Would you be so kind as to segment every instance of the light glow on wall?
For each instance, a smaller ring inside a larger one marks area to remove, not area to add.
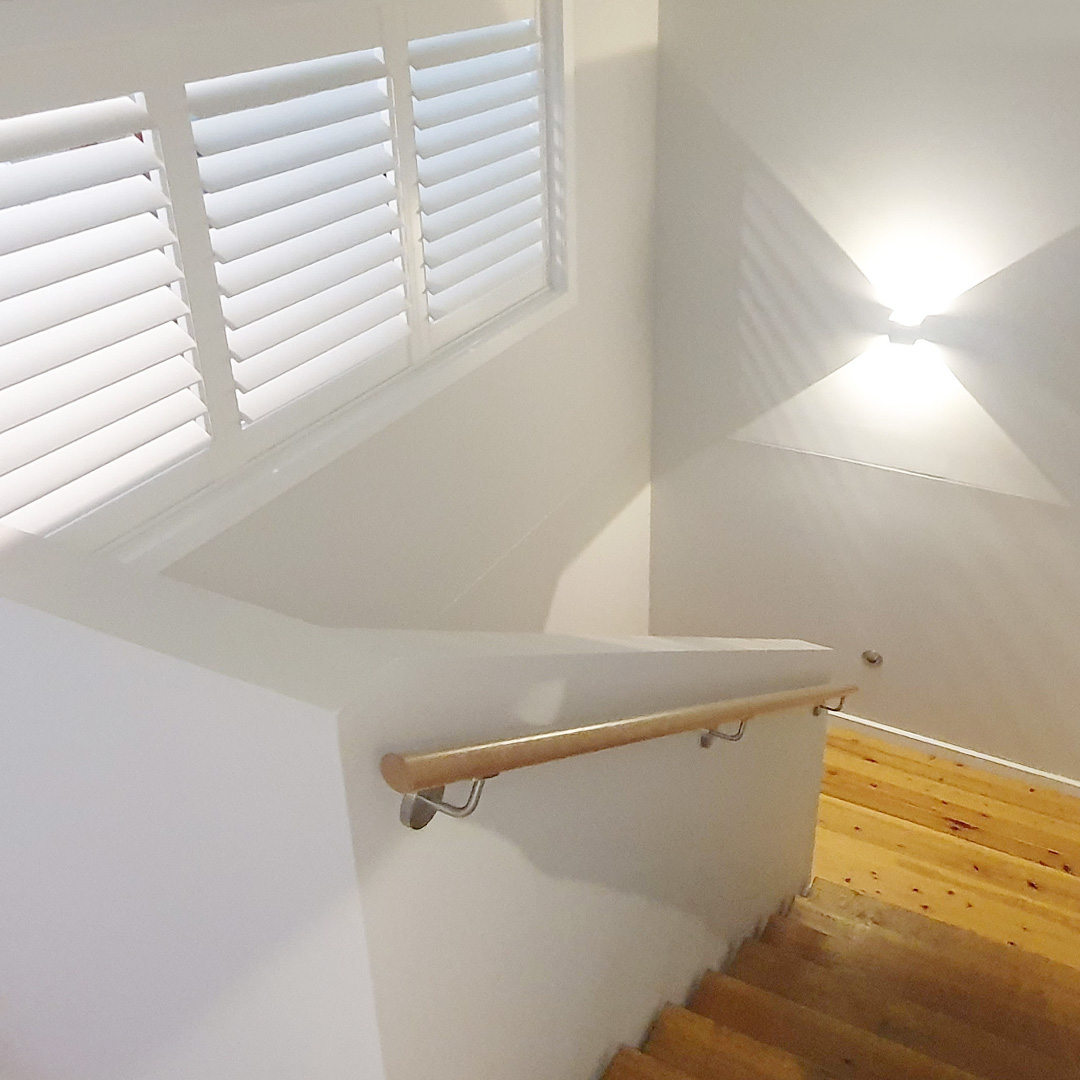
[[[861,269],[874,287],[881,302],[892,310],[891,321],[903,326],[918,327],[929,315],[945,313],[955,299],[974,285],[984,276],[975,259],[965,254],[963,244],[934,229],[904,226],[896,235],[882,241],[868,255],[860,259]]]
[[[898,422],[907,425],[940,413],[955,397],[957,380],[948,367],[939,348],[922,339],[911,345],[897,344],[883,337],[864,354],[848,365],[848,384],[853,396],[850,404],[863,412],[864,416],[871,414],[877,422],[889,426]]]
[[[900,345],[883,336],[865,353],[748,424],[732,436],[735,440],[911,474],[1064,506],[1067,501],[953,374],[945,350],[925,340]]]

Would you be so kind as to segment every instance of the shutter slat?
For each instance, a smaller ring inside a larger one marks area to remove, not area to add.
[[[424,131],[429,128],[474,116],[527,99],[537,97],[541,88],[540,72],[530,71],[521,75],[423,101],[414,101],[414,122],[418,130]]]
[[[190,421],[27,505],[4,518],[5,524],[26,532],[43,533],[59,528],[148,481],[204,450],[210,443],[212,437],[200,421]]]
[[[195,342],[175,323],[166,323],[120,343],[86,356],[0,391],[0,432],[13,428],[47,412],[160,363],[168,362],[194,348]]]
[[[544,287],[546,280],[543,245],[539,244],[522,251],[480,273],[468,278],[459,285],[430,297],[429,308],[432,318],[438,320],[477,300],[516,277],[532,275],[535,280],[535,289],[530,291],[538,292]]]
[[[209,441],[193,339],[177,321],[188,313],[177,284],[183,278],[173,254],[177,240],[160,212],[169,208],[152,143],[151,121],[141,95],[79,105],[0,122],[0,230],[0,514],[8,524],[38,532],[50,531],[168,468],[181,450],[194,453]],[[172,433],[193,424],[199,431],[176,436]]]
[[[145,177],[134,177],[105,184],[82,191],[63,194],[22,206],[0,210],[0,256],[139,214],[166,208],[168,201],[159,187]]]
[[[404,316],[406,304],[405,277],[388,88],[378,53],[378,68],[364,72],[353,56],[247,74],[235,82],[194,89],[196,113],[213,114],[213,120],[195,120],[200,172],[238,401],[258,390],[252,408],[240,412],[245,424],[308,392],[311,386],[367,359],[360,337]],[[314,89],[310,80],[332,77],[339,82]],[[239,84],[247,110],[237,111],[236,88]]]
[[[535,98],[483,113],[477,117],[471,117],[443,125],[436,129],[416,132],[417,150],[421,158],[430,158],[485,139],[532,125],[538,125],[540,117],[539,101]]]
[[[407,337],[409,330],[407,316],[402,313],[375,328],[347,341],[249,392],[237,394],[241,415],[249,422],[256,421],[285,406],[356,367],[358,363],[370,360],[401,342]]]
[[[163,287],[153,291],[71,320],[30,337],[0,346],[0,389],[52,369],[95,351],[121,342],[142,332],[179,318],[187,313],[186,305],[169,287]]]
[[[197,149],[200,154],[216,154],[349,119],[388,112],[390,104],[384,81],[362,85],[346,86],[299,98],[191,122]]]
[[[548,226],[544,179],[545,159],[542,53],[536,21],[521,20],[409,42],[428,319],[437,322],[454,313],[432,340],[444,343],[494,318],[544,286],[547,276],[546,238]]]
[[[74,235],[50,241],[0,257],[0,301],[50,285],[65,279],[171,245],[175,238],[164,222],[151,214],[142,215],[90,229]]]
[[[206,193],[205,200],[208,218],[214,229],[229,225],[392,171],[394,158],[381,146],[353,152],[217,193]]]
[[[541,152],[537,148],[485,167],[431,188],[424,188],[420,195],[421,207],[425,214],[433,214],[533,173],[539,174],[541,167]]]
[[[405,311],[404,289],[398,289],[353,309],[249,359],[234,365],[234,377],[239,390],[246,392],[254,389],[347,341],[392,319]]]
[[[540,124],[532,124],[526,127],[482,140],[419,162],[418,168],[421,185],[431,187],[474,172],[480,169],[539,147],[540,143]]]
[[[422,100],[505,79],[537,69],[539,65],[539,48],[536,44],[477,58],[420,70],[412,69],[412,90],[415,97]]]
[[[7,473],[159,401],[177,392],[198,385],[200,375],[191,364],[177,357],[50,411],[0,435],[0,476]]]
[[[411,65],[419,69],[449,64],[534,44],[539,40],[536,25],[532,20],[520,20],[514,22],[504,23],[446,34],[435,37],[410,41],[408,49]]]
[[[181,277],[181,273],[170,258],[158,250],[141,255],[40,288],[32,294],[0,301],[0,346],[46,331],[61,324],[170,284]]]
[[[398,262],[386,264],[356,276],[254,322],[239,330],[231,331],[227,334],[231,352],[236,360],[243,361],[329,321],[404,284],[404,271]]]
[[[393,230],[395,237],[400,224],[396,213],[387,206],[330,225],[235,261],[217,266],[219,284],[225,296],[233,296],[357,245],[370,241]]]
[[[391,136],[389,124],[382,116],[352,119],[200,158],[199,167],[204,191],[215,192],[275,175],[355,150],[388,143]]]
[[[274,103],[352,84],[368,82],[386,75],[381,50],[372,49],[200,81],[187,86],[188,103],[194,117],[203,118]]]
[[[0,478],[0,518],[22,507],[187,422],[203,415],[207,408],[198,394],[184,390],[104,427],[9,473]]]
[[[424,251],[426,266],[437,268],[456,259],[529,223],[541,221],[543,214],[543,200],[538,196],[500,212],[496,213],[476,224],[452,234],[444,240],[426,243]]]
[[[495,214],[541,195],[543,190],[543,181],[540,173],[535,172],[474,198],[456,204],[448,209],[435,214],[424,214],[422,221],[423,234],[429,244],[437,242],[459,230],[482,221]]]
[[[149,120],[143,103],[131,97],[120,97],[35,114],[0,120],[0,160],[13,160],[50,154],[91,142],[115,139],[149,127]]]
[[[213,251],[218,259],[229,262],[337,222],[383,207],[378,212],[384,220],[387,214],[386,205],[396,200],[396,191],[393,184],[383,176],[348,186],[223,229],[211,230]],[[389,210],[392,220],[396,222],[396,215]]]
[[[438,267],[428,267],[426,274],[428,292],[436,294],[454,286],[523,250],[543,243],[543,221],[534,220]]]
[[[374,268],[404,256],[397,236],[386,234],[366,244],[355,246],[235,296],[222,298],[222,308],[227,325],[235,330]]]
[[[105,142],[0,166],[0,209],[19,205],[77,190],[82,190],[112,181],[149,173],[160,168],[160,163],[151,147],[139,139],[131,137]]]

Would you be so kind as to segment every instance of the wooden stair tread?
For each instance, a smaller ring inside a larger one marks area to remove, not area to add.
[[[826,765],[873,782],[881,781],[903,789],[915,797],[944,798],[976,815],[1057,835],[1066,840],[1080,841],[1080,825],[1069,817],[1045,813],[1033,805],[1014,800],[1001,799],[992,794],[954,785],[947,780],[915,774],[903,768],[884,762],[873,756],[827,745],[824,757]]]
[[[833,728],[828,732],[827,744],[830,748],[845,751],[873,763],[880,763],[911,775],[924,777],[960,790],[993,798],[1001,802],[1036,810],[1048,817],[1080,826],[1080,799],[1049,788],[1042,788],[1017,779],[1001,776],[967,764],[891,743],[841,728]]]
[[[1057,1024],[1076,1031],[1080,1046],[1080,1000],[1071,986],[1060,987],[1050,979],[1033,976],[1033,968],[1011,962],[1013,956],[1022,957],[1029,955],[997,945],[1004,955],[968,949],[942,939],[936,941],[920,936],[915,938],[878,925],[842,919],[804,902],[796,902],[789,913],[788,920],[815,932],[849,943],[856,949],[890,957],[888,963],[900,969],[927,974],[948,986],[963,987],[975,982],[978,987],[977,996],[1000,998],[1027,1013],[1048,1016]]]
[[[784,915],[771,917],[758,939],[743,943],[725,973],[706,973],[687,1008],[665,1007],[641,1052],[624,1048],[615,1058],[604,1080],[1080,1080],[1080,799],[849,732],[833,730],[827,738],[814,863],[817,879],[809,895],[795,898]]]
[[[867,808],[822,795],[819,807],[819,827],[896,853],[928,862],[941,871],[967,883],[1030,899],[1060,912],[1063,919],[1080,928],[1080,877],[990,848],[975,845],[961,837],[946,834]]]
[[[692,1011],[674,1006],[666,1006],[651,1031],[644,1053],[698,1080],[840,1080],[827,1072],[784,1051],[717,1024],[713,1020]]]
[[[1038,985],[1049,984],[1080,1000],[1080,969],[1056,962],[1045,956],[1004,945],[974,932],[883,901],[823,879],[816,879],[809,897],[796,899],[790,912],[793,916],[803,920],[810,919],[814,910],[836,919],[879,928],[920,941],[927,947],[947,954],[968,956],[997,969],[1010,970]]]
[[[828,934],[791,919],[773,918],[769,923],[762,940],[789,950],[839,973],[868,976],[898,996],[913,999],[989,1031],[1007,1030],[1015,1041],[1046,1051],[1057,1057],[1080,1062],[1080,1034],[1069,1027],[1069,1019],[1055,1012],[1042,987],[1032,987],[1006,972],[996,975],[988,970],[956,966],[931,950],[873,928],[864,928],[857,934]]]
[[[690,1008],[720,1024],[821,1066],[835,1076],[861,1080],[973,1080],[972,1074],[926,1056],[899,1043],[888,1040],[829,1015],[734,978],[717,973],[707,973],[692,1000]]]
[[[836,834],[820,828],[813,869],[817,877],[838,881],[867,894],[978,933],[990,939],[1048,957],[1062,964],[1077,965],[1077,944],[1080,934],[1071,915],[1030,898],[953,873],[932,863]],[[971,847],[980,854],[987,849]]]
[[[872,809],[950,835],[1068,873],[1080,870],[1080,827],[1000,802],[909,776],[898,771],[833,749],[827,749],[822,786],[824,795]]]
[[[625,1047],[620,1049],[604,1074],[602,1080],[692,1080],[687,1074],[635,1049]]]
[[[1076,1073],[1070,1064],[1051,1057],[1040,1050],[1010,1040],[1007,1032],[989,1031],[886,990],[878,982],[859,975],[836,973],[796,954],[779,949],[762,941],[749,941],[739,950],[729,972],[736,978],[829,1015],[988,1080],[1015,1080],[1029,1076],[1047,1080],[1075,1080]]]

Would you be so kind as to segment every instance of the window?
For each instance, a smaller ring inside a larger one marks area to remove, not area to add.
[[[27,531],[41,532],[56,528],[205,448],[210,439],[183,294],[157,154],[153,148],[145,106],[138,97],[124,97],[0,121],[0,433],[0,520]]]
[[[409,50],[422,227],[427,316],[435,324],[454,316],[451,332],[437,335],[442,340],[486,320],[547,286],[541,54],[536,22],[525,20],[410,42]]]
[[[40,534],[74,525],[98,547],[182,502],[221,491],[280,451],[294,461],[309,429],[339,422],[365,394],[399,376],[436,389],[495,343],[566,287],[559,0],[504,0],[507,20],[496,24],[481,0],[395,0],[380,7],[316,0],[304,13],[268,11],[254,29],[248,18],[173,34],[154,33],[110,52],[107,66],[89,48],[84,61],[63,50],[64,86],[86,85],[102,91],[0,119],[0,522]],[[10,65],[0,72],[4,101],[59,92],[29,64],[20,78]]]
[[[387,349],[407,336],[406,295],[386,72],[380,49],[215,79],[187,86],[194,136],[240,413],[244,423],[255,421]]]

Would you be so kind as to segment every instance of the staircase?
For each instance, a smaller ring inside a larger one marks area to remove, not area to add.
[[[707,972],[686,1008],[669,1005],[659,1015],[642,1049],[620,1049],[603,1080],[1044,1080],[1080,1079],[1080,911],[1069,849],[1076,846],[1080,801],[837,731],[829,737],[815,867],[819,875],[809,896],[797,898],[786,914],[773,917],[759,938],[744,943],[724,972]]]
[[[1080,971],[819,880],[808,898],[798,898],[787,915],[772,918],[762,936],[743,945],[726,973],[708,972],[687,1007],[666,1006],[656,1022],[642,1051],[621,1049],[605,1075],[605,1080],[843,1080],[965,1080],[1076,1080],[1080,1075]]]

